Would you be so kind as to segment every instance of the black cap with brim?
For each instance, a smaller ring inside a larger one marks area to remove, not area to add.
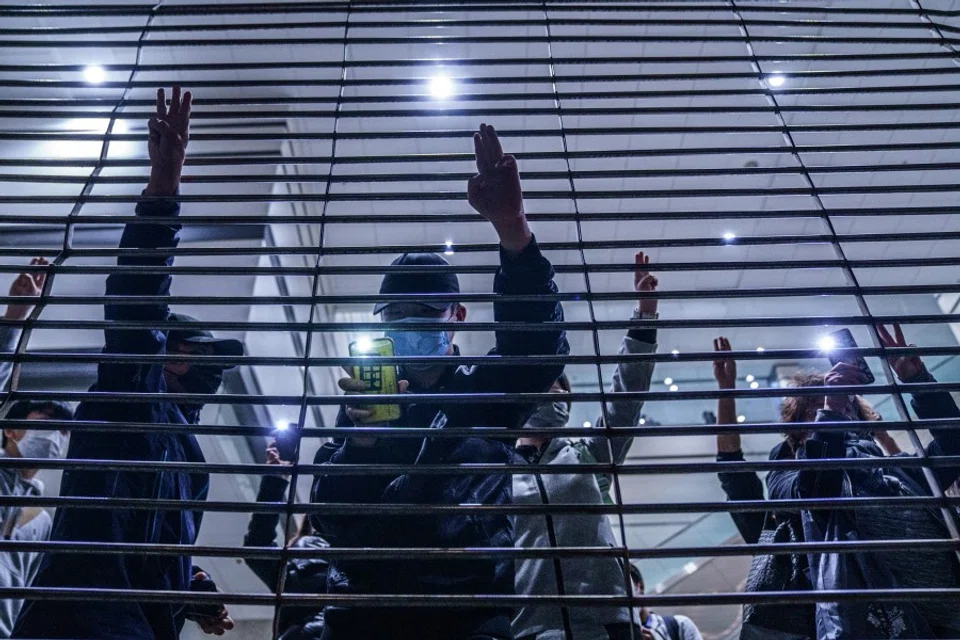
[[[231,356],[237,357],[244,355],[244,346],[240,341],[233,339],[217,338],[209,331],[196,327],[186,327],[182,328],[171,328],[168,332],[168,342],[212,346],[214,355]],[[201,323],[198,319],[185,314],[171,313],[168,317],[168,321],[172,323]],[[229,365],[228,369],[236,365]]]
[[[413,296],[420,294],[460,294],[459,280],[455,272],[438,268],[434,273],[432,269],[423,269],[415,272],[387,272],[382,281],[379,294],[405,294]],[[390,265],[395,266],[432,267],[449,267],[450,263],[437,253],[406,253],[395,259]],[[430,302],[421,298],[413,300],[416,304],[421,304],[437,310],[444,310],[450,307],[453,301]],[[374,309],[374,314],[378,314],[396,301],[377,302]]]

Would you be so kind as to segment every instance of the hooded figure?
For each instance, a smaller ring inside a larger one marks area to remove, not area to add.
[[[105,316],[109,322],[182,323],[185,327],[166,330],[157,328],[105,329],[104,357],[91,393],[136,394],[137,401],[84,400],[75,412],[77,421],[139,423],[150,425],[198,425],[202,404],[181,402],[167,393],[215,394],[219,388],[225,366],[174,362],[109,361],[112,354],[151,356],[173,353],[227,356],[243,355],[243,346],[239,341],[219,339],[196,325],[197,319],[170,312],[165,302],[148,305],[124,304],[110,296],[167,296],[172,278],[166,273],[125,272],[112,274],[107,278]],[[26,601],[12,637],[27,638],[165,639],[178,637],[186,618],[229,620],[223,607],[192,608],[182,603],[154,603],[92,598],[88,601],[39,599]],[[47,553],[42,562],[33,587],[144,590],[211,590],[212,583],[192,563],[190,556],[103,553],[63,554]],[[80,507],[59,507],[54,520],[51,539],[58,542],[103,543],[195,544],[203,511],[188,508],[173,510]],[[62,474],[61,495],[68,498],[167,500],[182,502],[206,500],[209,479],[206,473],[178,471],[68,470]],[[85,429],[72,432],[67,459],[202,463],[206,462],[195,435],[184,431],[96,431]],[[120,243],[122,249],[174,248],[178,243],[178,202],[151,198],[137,205],[137,215],[170,218],[169,224],[127,224]],[[119,266],[172,266],[172,257],[129,252],[118,258]]]

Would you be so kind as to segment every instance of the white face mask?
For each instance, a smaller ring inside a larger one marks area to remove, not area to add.
[[[22,457],[27,458],[45,459],[62,457],[66,436],[58,430],[41,430],[31,429],[26,431],[22,439],[15,444]]]

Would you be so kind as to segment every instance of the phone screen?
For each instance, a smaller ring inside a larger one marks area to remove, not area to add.
[[[854,365],[864,374],[867,379],[867,384],[873,383],[875,378],[866,361],[863,357],[855,354],[845,353],[839,353],[832,350],[828,354],[828,358],[832,365],[842,362]],[[852,334],[849,329],[845,328],[830,334],[833,345],[832,349],[853,348],[858,346]]]

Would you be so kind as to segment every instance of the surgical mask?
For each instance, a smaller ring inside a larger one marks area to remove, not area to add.
[[[385,336],[392,339],[396,356],[421,356],[426,357],[447,355],[450,349],[451,343],[450,335],[446,329],[424,331],[385,331]],[[430,322],[434,321],[440,324],[446,324],[449,320],[417,317],[409,317],[390,322],[393,324],[405,324]],[[414,371],[424,371],[430,369],[437,365],[427,364],[405,364],[404,368]]]
[[[529,428],[554,428],[558,429],[566,426],[569,420],[569,410],[566,402],[560,402],[556,402],[539,405],[535,411],[527,421],[525,426]]]
[[[17,448],[22,457],[40,459],[57,458],[61,457],[66,436],[57,430],[42,430],[28,429],[20,441],[16,442]]]

